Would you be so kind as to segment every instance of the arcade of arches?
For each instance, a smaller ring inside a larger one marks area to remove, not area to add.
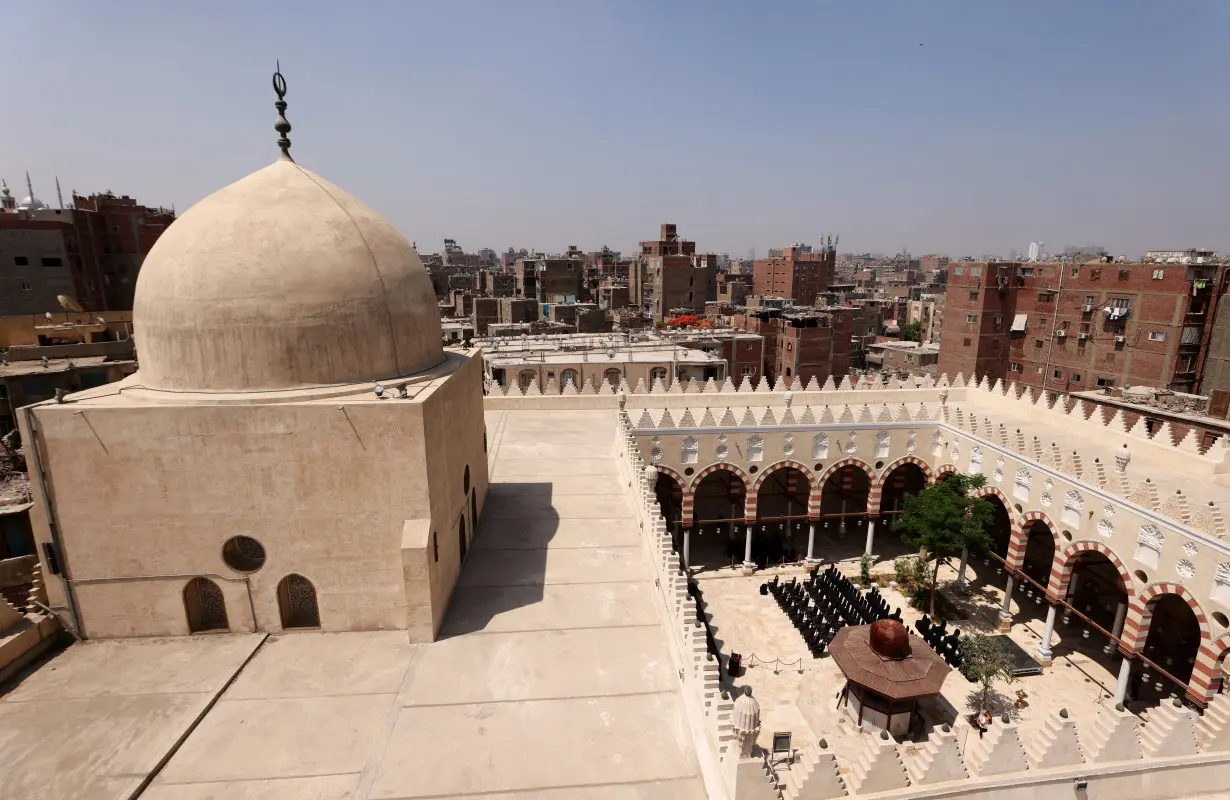
[[[1150,585],[1145,572],[1130,575],[1117,556],[1101,543],[1077,541],[1039,512],[1024,513],[995,488],[979,491],[992,505],[991,555],[984,559],[963,560],[959,580],[979,581],[1005,590],[999,617],[1004,631],[1013,623],[1012,600],[1017,601],[1017,615],[1036,618],[1045,628],[1036,656],[1046,664],[1056,655],[1079,651],[1117,671],[1116,701],[1138,700],[1155,702],[1182,689],[1189,699],[1204,706],[1221,688],[1222,662],[1230,651],[1230,635],[1213,641],[1199,605],[1179,587]],[[805,560],[809,565],[873,554],[888,559],[911,552],[892,532],[892,519],[901,512],[905,499],[938,479],[922,462],[911,458],[883,467],[880,480],[871,466],[855,459],[809,465],[788,461],[745,469],[722,462],[682,475],[660,466],[654,492],[676,548],[692,571],[742,567],[745,573],[768,566]],[[1056,628],[1067,633],[1053,650],[1051,644]]]

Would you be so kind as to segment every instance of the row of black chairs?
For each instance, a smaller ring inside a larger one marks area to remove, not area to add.
[[[934,623],[928,615],[925,615],[914,624],[922,639],[954,669],[960,669],[963,663],[961,652],[960,628],[954,629],[950,634],[947,630],[947,620],[940,620],[938,624]]]
[[[777,576],[761,586],[761,595],[771,594],[800,633],[813,657],[820,657],[839,629],[847,625],[859,625],[890,617],[901,620],[900,608],[890,615],[887,604],[877,591],[864,597],[850,581],[834,569],[800,582],[796,579],[784,583]]]

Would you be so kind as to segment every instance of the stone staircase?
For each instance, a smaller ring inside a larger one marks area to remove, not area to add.
[[[790,769],[778,771],[778,777],[782,790],[782,800],[830,800],[848,795],[844,782],[839,774],[835,755],[823,739],[818,745],[807,745],[800,750],[800,754]]]
[[[1197,735],[1201,748],[1205,752],[1222,752],[1230,750],[1230,698],[1225,695],[1217,695],[1205,710],[1203,715],[1197,727]]]

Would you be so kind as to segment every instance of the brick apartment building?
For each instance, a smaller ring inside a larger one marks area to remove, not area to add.
[[[851,344],[854,321],[852,308],[818,310],[804,309],[784,313],[776,308],[731,316],[732,327],[758,334],[764,338],[764,374],[771,379],[796,378],[808,383],[814,377],[822,384],[830,375],[837,381],[848,373],[851,365]]]
[[[629,269],[630,288],[633,302],[641,306],[649,306],[654,322],[660,322],[678,311],[702,314],[707,301],[716,299],[717,256],[713,254],[697,255],[695,242],[681,239],[674,224],[665,223],[661,225],[659,240],[640,242],[640,258],[644,267]]]
[[[0,201],[0,316],[35,314],[60,311],[57,295],[74,297],[86,311],[131,310],[137,276],[146,254],[175,217],[172,211],[145,207],[128,196],[117,197],[109,193],[72,197],[71,209],[52,209],[38,203],[36,207],[20,207],[6,188]]]
[[[949,267],[939,373],[997,377],[1056,392],[1072,392],[1107,386],[1144,385],[1189,392],[1199,386],[1200,370],[1212,327],[1212,321],[1226,268],[1209,265],[1126,264],[1097,261],[1084,263],[954,262]]]
[[[755,260],[753,266],[752,294],[793,298],[799,305],[810,305],[816,302],[816,297],[834,282],[836,255],[835,248],[825,246],[815,251],[809,246],[796,244],[781,249],[781,256]]]
[[[578,258],[553,258],[542,257],[518,259],[514,268],[515,290],[518,297],[535,299],[539,303],[587,302],[589,298],[586,279],[586,262]]]

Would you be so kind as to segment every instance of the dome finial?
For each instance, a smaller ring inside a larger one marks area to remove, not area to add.
[[[280,61],[276,61],[276,70],[273,76],[273,87],[278,98],[274,105],[279,114],[275,123],[275,131],[280,134],[277,143],[282,153],[281,158],[292,161],[289,151],[291,143],[287,135],[292,130],[291,125],[284,115],[288,104],[283,100],[287,90],[286,82],[280,71]]]

